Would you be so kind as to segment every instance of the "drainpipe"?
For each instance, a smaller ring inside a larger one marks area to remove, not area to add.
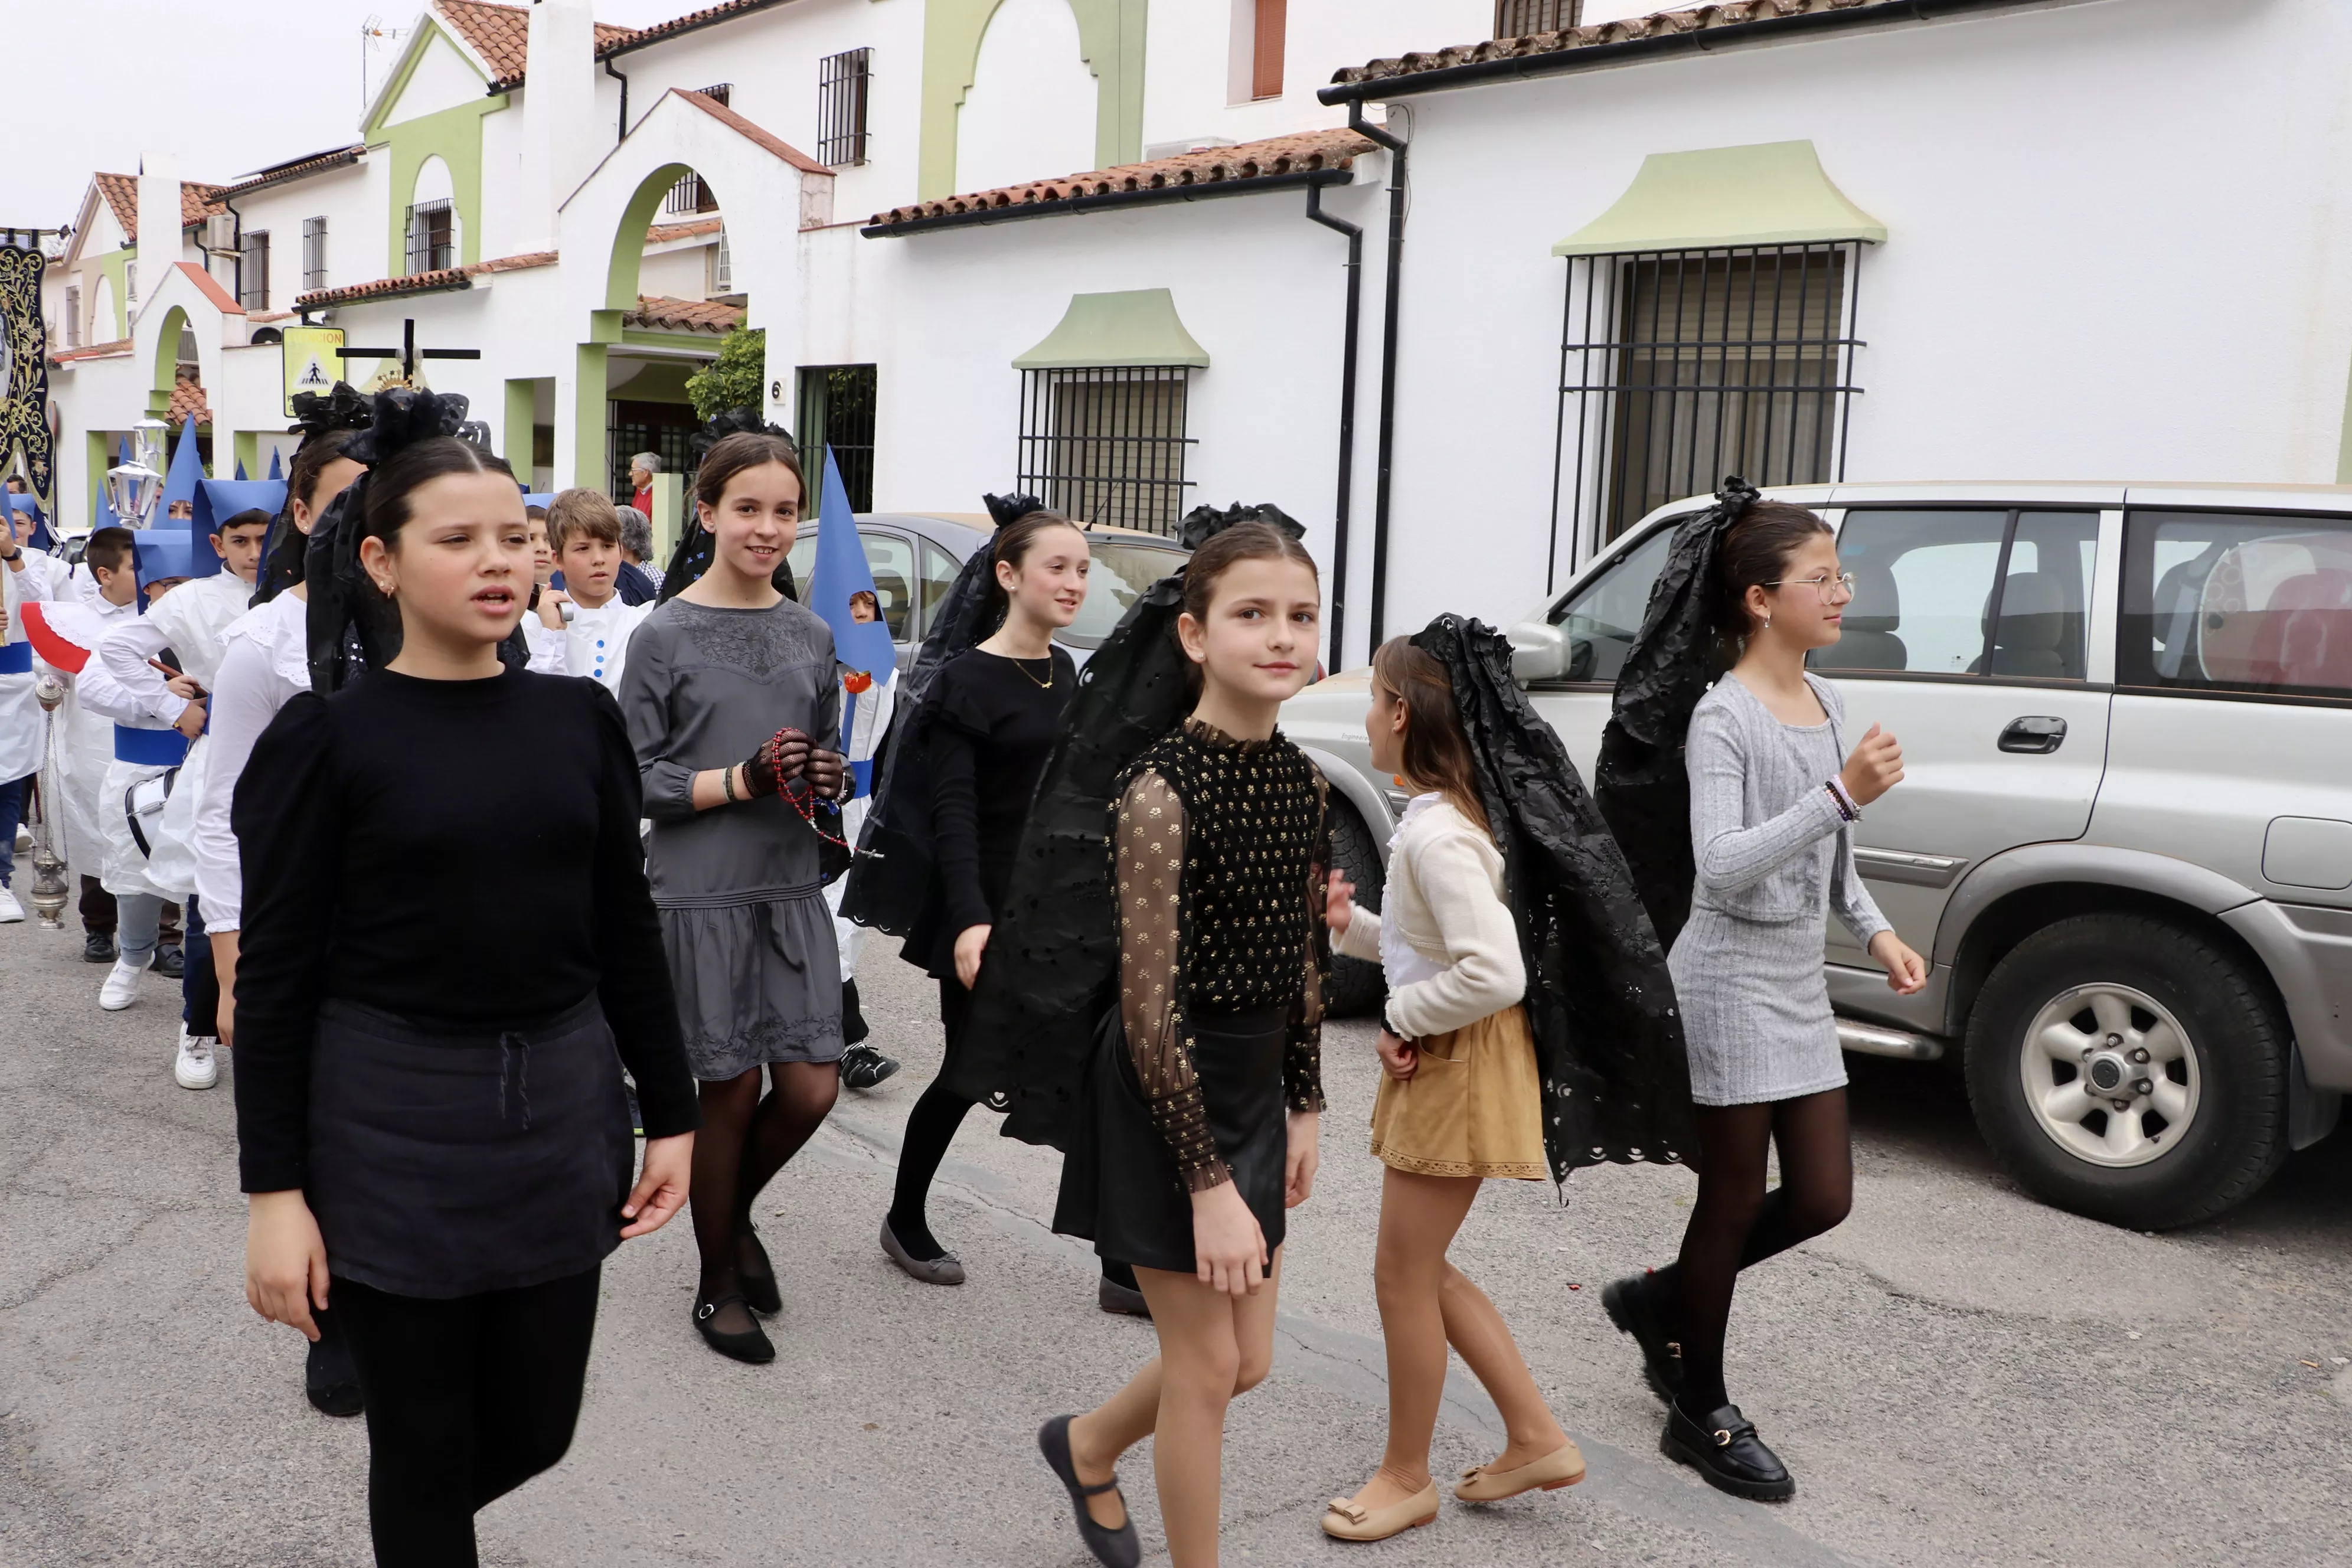
[[[1350,517],[1359,353],[1362,235],[1360,226],[1326,213],[1321,206],[1321,185],[1309,185],[1306,212],[1307,218],[1344,235],[1348,243],[1345,321],[1341,383],[1330,626],[1330,667],[1334,671],[1346,668],[1345,644],[1349,532]]]
[[[627,76],[614,68],[611,57],[603,61],[604,72],[620,83],[620,94],[616,143],[625,139],[629,127],[628,114],[629,81]]]
[[[1376,463],[1376,485],[1369,647],[1376,648],[1384,637],[1385,594],[1391,508],[1399,310],[1399,279],[1402,251],[1407,185],[1407,145],[1404,140],[1364,120],[1362,100],[1349,102],[1349,127],[1391,153],[1381,397]]]

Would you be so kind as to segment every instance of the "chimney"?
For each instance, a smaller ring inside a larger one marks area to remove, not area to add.
[[[597,106],[597,79],[593,14],[588,0],[536,0],[530,14],[526,72],[520,107],[524,119],[520,198],[516,207],[514,249],[519,252],[556,247],[557,211],[614,143],[617,128],[604,121]]]
[[[170,267],[183,258],[181,185],[176,154],[151,151],[142,155],[136,198],[139,262],[138,285],[131,309],[133,315],[160,287]]]

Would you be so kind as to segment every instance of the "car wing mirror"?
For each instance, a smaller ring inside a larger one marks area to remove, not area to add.
[[[1560,627],[1538,620],[1513,625],[1507,635],[1513,649],[1512,665],[1514,679],[1522,686],[1571,679],[1574,658],[1573,641]]]

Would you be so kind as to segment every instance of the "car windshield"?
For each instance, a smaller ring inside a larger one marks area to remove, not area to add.
[[[1089,532],[1091,557],[1087,595],[1075,621],[1057,639],[1086,649],[1099,647],[1136,599],[1154,583],[1173,572],[1185,560],[1181,551]]]

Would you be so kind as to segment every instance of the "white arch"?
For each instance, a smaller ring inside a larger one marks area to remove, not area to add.
[[[456,204],[452,172],[443,159],[438,154],[426,156],[419,164],[409,199],[410,206],[421,205],[428,202],[444,201],[450,203],[451,217],[450,250],[453,258],[462,258],[464,254],[463,225],[467,216]]]
[[[971,87],[959,110],[955,187],[970,192],[1082,172],[1095,167],[1098,84],[1083,57],[1076,21],[1067,0],[1002,0],[981,41]]]
[[[114,341],[117,331],[117,309],[110,276],[100,271],[91,298],[88,321],[77,324],[86,334],[79,340],[87,344]]]

